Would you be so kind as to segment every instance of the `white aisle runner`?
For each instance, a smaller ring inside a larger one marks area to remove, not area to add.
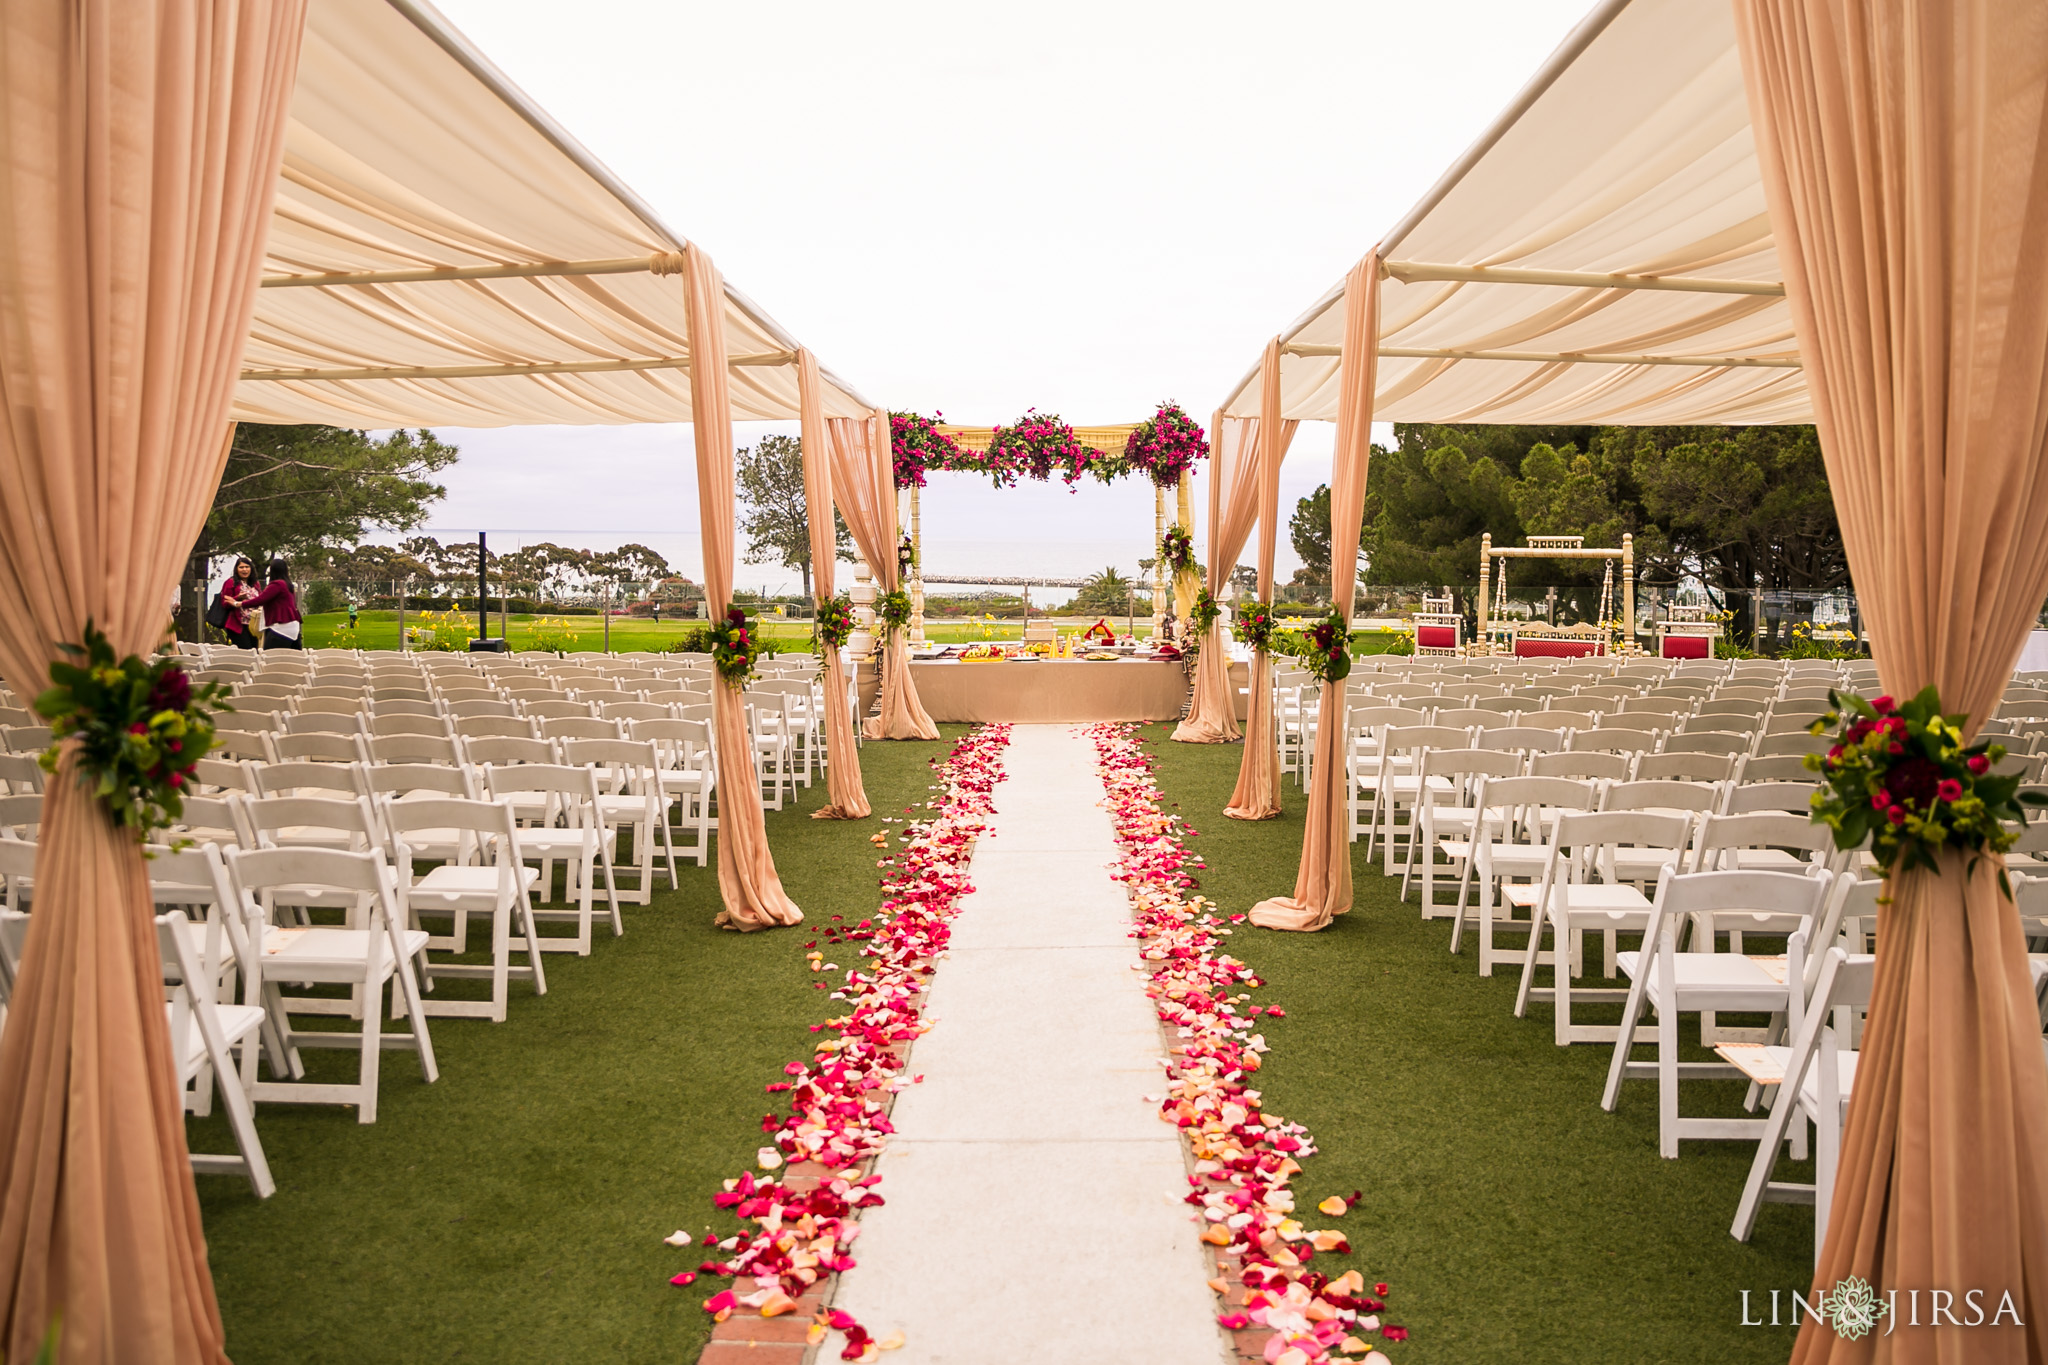
[[[901,1329],[907,1340],[888,1365],[1095,1365],[1213,1365],[1225,1357],[1195,1226],[1182,1199],[1188,1189],[1178,1133],[1142,1098],[1162,1085],[1157,1025],[1133,963],[1127,896],[1106,870],[1117,854],[1090,743],[1068,726],[1019,726],[1002,758],[1008,777],[995,791],[994,836],[980,842],[948,957],[934,976],[928,1011],[935,1027],[916,1044],[910,1069],[925,1080],[902,1093],[891,1116],[897,1130],[879,1163],[886,1206],[867,1212],[836,1301],[879,1338]]]

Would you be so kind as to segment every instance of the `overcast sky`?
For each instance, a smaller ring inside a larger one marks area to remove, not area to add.
[[[1357,0],[1269,5],[1043,0],[1028,4],[704,4],[657,0],[439,0],[445,13],[526,90],[827,365],[874,403],[988,425],[1039,407],[1079,424],[1137,421],[1171,398],[1204,422],[1269,339],[1338,279],[1485,127],[1583,14],[1590,0]],[[697,572],[687,427],[444,430],[465,452],[432,525],[450,532],[489,528],[514,542],[548,536],[590,546],[645,540]],[[994,490],[967,476],[940,476],[923,499],[928,566],[965,572],[1068,572],[1150,553],[1152,499],[1142,486]],[[1305,423],[1283,476],[1282,511],[1329,476],[1330,427]],[[742,568],[741,582],[780,581],[780,572]],[[784,428],[743,424],[737,439]],[[1294,567],[1281,529],[1282,574]]]

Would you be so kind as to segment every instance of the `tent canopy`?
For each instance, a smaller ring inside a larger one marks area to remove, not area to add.
[[[1376,421],[1557,424],[1744,424],[1810,422],[1811,411],[1765,204],[1730,6],[1701,0],[1604,0],[1565,41],[1499,119],[1384,239]],[[1335,420],[1345,308],[1341,282],[1282,334],[1282,414],[1291,419]],[[1257,415],[1256,368],[1225,405],[1231,416]]]
[[[686,241],[514,85],[424,0],[311,0],[261,289],[233,414],[252,423],[323,422],[349,426],[674,423],[690,421],[689,338],[679,255]],[[798,417],[796,341],[728,283],[725,314],[734,418],[768,420]],[[827,416],[865,417],[872,406],[827,372],[823,398]]]

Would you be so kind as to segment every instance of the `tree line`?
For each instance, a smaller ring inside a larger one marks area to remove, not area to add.
[[[1394,447],[1373,447],[1358,560],[1364,585],[1450,585],[1467,593],[1476,588],[1480,538],[1490,531],[1495,545],[1520,545],[1531,535],[1584,535],[1587,545],[1618,546],[1624,532],[1633,536],[1640,581],[1669,590],[1690,579],[1702,583],[1716,604],[1737,612],[1737,630],[1748,630],[1753,590],[1822,594],[1851,588],[1848,562],[1813,426],[1683,427],[1574,427],[1396,424]],[[1288,530],[1303,565],[1296,584],[1327,592],[1331,547],[1329,491],[1326,485],[1298,502]],[[1600,562],[1560,560],[1514,566],[1523,583],[1594,590],[1604,569]]]

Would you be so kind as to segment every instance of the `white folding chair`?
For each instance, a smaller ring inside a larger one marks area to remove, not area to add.
[[[1814,1203],[1815,1210],[1814,1256],[1817,1263],[1825,1238],[1840,1149],[1840,1137],[1854,1089],[1857,1053],[1848,1043],[1856,1012],[1867,1010],[1874,978],[1875,956],[1851,955],[1836,947],[1826,949],[1813,995],[1802,1004],[1795,994],[1790,1003],[1801,1008],[1791,1022],[1792,1041],[1790,1047],[1760,1049],[1746,1069],[1757,1084],[1777,1086],[1779,1095],[1766,1120],[1730,1232],[1738,1241],[1749,1241],[1762,1202]],[[1790,1126],[1795,1121],[1814,1124],[1815,1180],[1810,1184],[1770,1180]]]
[[[429,1015],[486,1018],[497,1023],[505,1020],[511,979],[531,980],[537,996],[547,992],[530,892],[540,873],[521,862],[512,812],[506,804],[455,797],[421,797],[412,800],[386,801],[382,815],[390,833],[393,862],[402,872],[398,885],[400,909],[408,928],[417,928],[421,916],[450,918],[451,933],[427,939],[426,950],[462,954],[467,951],[468,920],[473,914],[490,921],[491,961],[488,965],[428,961],[424,973],[429,993],[436,978],[489,980],[492,995],[485,1001],[425,999],[423,1009]],[[425,844],[441,844],[452,833],[458,837],[457,856],[415,878],[412,874],[415,837]],[[516,968],[511,961],[514,951],[524,951],[528,965]]]
[[[1387,726],[1379,735],[1378,769],[1374,779],[1374,799],[1367,835],[1366,858],[1371,859],[1374,838],[1382,840],[1383,874],[1394,875],[1396,831],[1404,832],[1410,845],[1420,836],[1419,824],[1415,817],[1426,792],[1447,793],[1452,785],[1444,777],[1426,778],[1418,771],[1422,752],[1429,748],[1464,749],[1472,744],[1472,732],[1459,727],[1423,726]],[[1398,818],[1405,807],[1410,815],[1407,825],[1401,825]]]
[[[1730,1062],[1680,1062],[1678,1020],[1680,1014],[1725,1011],[1788,1014],[1790,959],[1749,957],[1737,952],[1678,952],[1679,931],[1690,919],[1728,914],[1765,915],[1793,922],[1811,932],[1833,887],[1831,874],[1808,875],[1779,871],[1711,871],[1680,874],[1668,866],[1659,878],[1656,899],[1643,941],[1645,951],[1619,953],[1619,966],[1630,982],[1601,1104],[1610,1113],[1616,1108],[1624,1079],[1654,1077],[1659,1083],[1660,1154],[1676,1159],[1681,1139],[1755,1138],[1762,1129],[1758,1119],[1681,1118],[1679,1111],[1679,1081],[1689,1078],[1739,1078],[1743,1073]],[[1646,1007],[1656,1012],[1654,1063],[1631,1061],[1631,1047],[1642,1040],[1638,1025]]]
[[[677,808],[679,822],[663,838],[673,858],[676,829],[695,831],[694,841],[682,849],[683,855],[692,858],[700,867],[708,864],[711,847],[711,835],[718,822],[711,808],[717,784],[716,762],[709,723],[699,720],[665,719],[632,722],[630,728],[635,741],[654,742],[660,765],[657,775],[661,785],[664,808],[672,802]]]
[[[1472,882],[1478,882],[1479,975],[1491,977],[1495,964],[1518,962],[1520,954],[1495,947],[1496,932],[1528,934],[1535,925],[1534,896],[1550,857],[1550,834],[1563,812],[1593,810],[1600,796],[1594,782],[1554,777],[1527,776],[1483,779],[1473,797],[1479,816],[1470,856],[1464,865],[1450,951],[1460,952]],[[1514,917],[1517,903],[1533,912],[1527,920]],[[1516,878],[1528,880],[1517,887]]]
[[[419,1057],[424,1081],[439,1077],[412,959],[425,950],[427,934],[403,926],[395,904],[393,875],[381,852],[352,852],[318,848],[229,849],[224,856],[236,898],[246,907],[269,898],[345,898],[351,903],[343,925],[268,926],[262,944],[265,1006],[280,1023],[286,1049],[355,1047],[359,1052],[358,1079],[352,1085],[300,1081],[258,1081],[253,1097],[260,1101],[356,1104],[360,1124],[375,1122],[382,1049],[409,1046]],[[290,1029],[289,1014],[354,1014],[362,1020],[360,1032]],[[276,981],[350,985],[354,1002],[282,996]],[[393,1009],[409,1016],[410,1034],[382,1033],[382,991],[389,982],[394,992]]]
[[[253,1108],[230,1049],[239,1046],[253,1053],[266,1019],[262,1005],[220,1005],[215,995],[216,966],[194,954],[184,928],[192,921],[176,911],[155,917],[166,995],[170,1047],[182,1093],[192,1086],[197,1093],[185,1093],[184,1107],[202,1115],[209,1111],[212,1089],[220,1090],[239,1155],[187,1154],[195,1173],[242,1175],[258,1198],[268,1198],[276,1189],[255,1125]]]
[[[1508,778],[1522,775],[1524,761],[1519,753],[1473,748],[1423,750],[1416,770],[1421,780],[1416,816],[1420,837],[1411,840],[1402,878],[1401,899],[1405,902],[1411,875],[1420,862],[1422,890],[1421,917],[1426,920],[1438,917],[1439,910],[1452,917],[1458,913],[1455,906],[1438,906],[1435,900],[1436,854],[1441,851],[1461,881],[1479,819],[1475,791],[1483,778]],[[1429,781],[1436,777],[1450,784],[1448,792]]]
[[[571,766],[592,766],[599,776],[598,811],[607,827],[632,830],[635,883],[629,895],[636,905],[651,904],[657,848],[664,857],[671,890],[679,887],[660,772],[661,762],[654,742],[619,739],[563,740],[564,760]]]
[[[1531,999],[1548,997],[1555,1003],[1554,1040],[1561,1046],[1580,1041],[1612,1042],[1616,1026],[1576,1023],[1571,1014],[1573,999],[1622,1001],[1628,992],[1617,988],[1573,988],[1572,979],[1583,972],[1583,934],[1601,932],[1607,949],[1606,977],[1616,976],[1615,937],[1619,932],[1641,932],[1648,924],[1653,903],[1633,884],[1647,878],[1623,874],[1620,865],[1625,857],[1638,864],[1646,854],[1675,866],[1681,860],[1692,829],[1691,815],[1650,811],[1600,811],[1559,815],[1535,902],[1514,1013],[1522,1018]],[[1546,962],[1553,967],[1553,987],[1546,989],[1534,986],[1535,970]],[[1553,953],[1540,951],[1544,929],[1552,933]]]
[[[575,922],[578,930],[573,938],[540,938],[542,951],[572,951],[587,957],[592,945],[592,904],[597,876],[602,873],[613,935],[623,936],[613,862],[618,835],[602,818],[595,770],[556,764],[522,764],[510,767],[487,765],[482,769],[485,788],[494,802],[514,795],[520,803],[541,800],[544,808],[530,816],[515,803],[516,837],[521,859],[539,864],[539,901],[552,901],[554,867],[558,862],[565,868],[565,895],[575,897],[575,909],[533,910],[536,920]]]

